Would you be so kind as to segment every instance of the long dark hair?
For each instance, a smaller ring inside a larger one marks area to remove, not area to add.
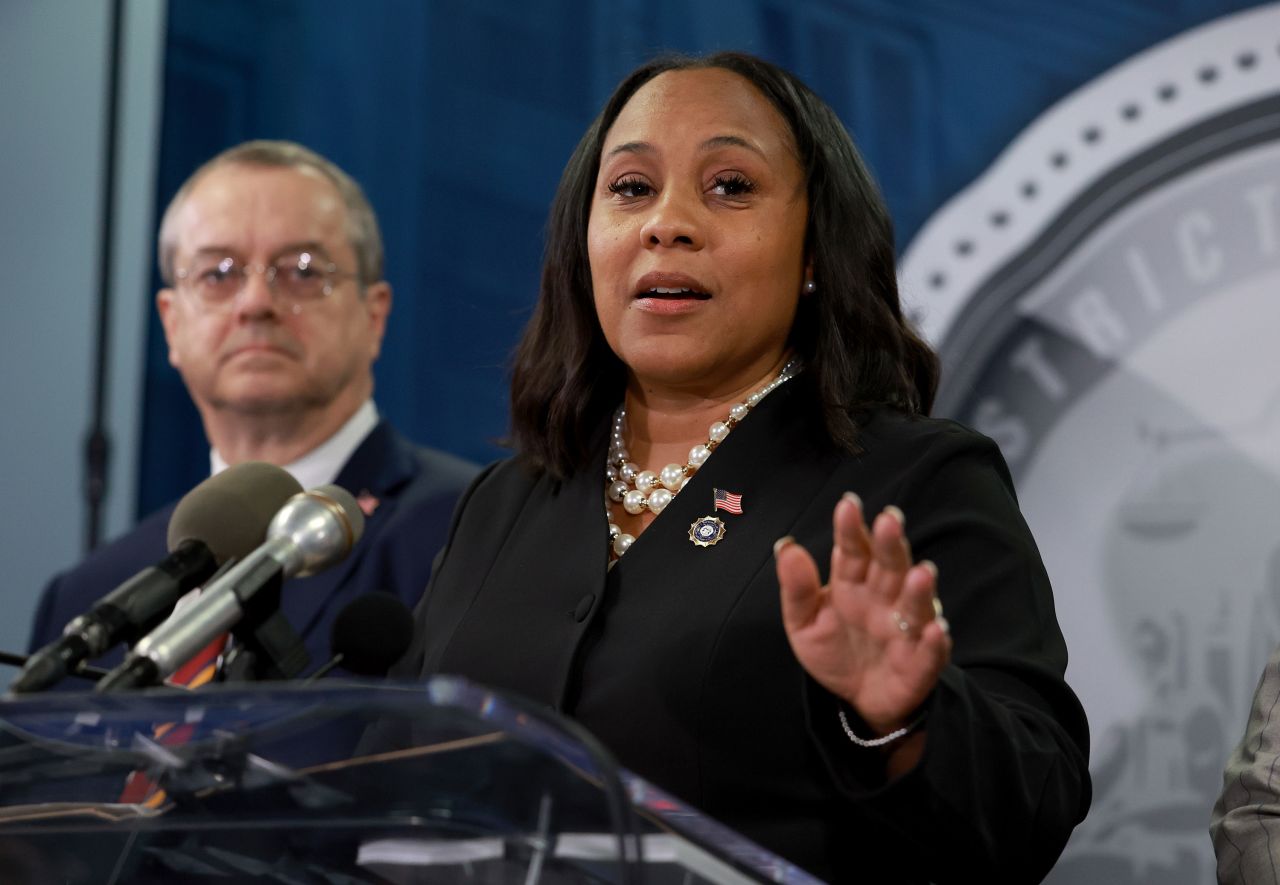
[[[902,316],[896,281],[892,226],[879,191],[836,113],[794,75],[768,62],[743,53],[727,52],[698,58],[668,55],[645,64],[622,81],[578,144],[565,169],[550,211],[539,299],[515,353],[512,386],[512,437],[520,456],[533,467],[563,478],[592,460],[591,441],[619,401],[625,386],[625,367],[607,345],[595,314],[586,235],[603,139],[627,102],[646,82],[666,72],[719,67],[744,77],[769,99],[789,125],[806,178],[808,209],[806,252],[811,261],[816,292],[801,298],[789,342],[807,368],[792,384],[802,384],[820,406],[831,442],[849,451],[857,450],[858,412],[882,405],[909,413],[929,413],[940,375],[937,357]]]

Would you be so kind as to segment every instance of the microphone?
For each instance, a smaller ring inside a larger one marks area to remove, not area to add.
[[[80,663],[66,675],[96,681],[105,676],[108,671],[104,669]],[[0,650],[0,665],[5,665],[19,667],[24,667],[33,656]]]
[[[90,611],[68,622],[61,637],[35,652],[9,688],[14,694],[38,691],[57,683],[84,661],[99,656],[121,641],[132,642],[166,618],[179,598],[208,580],[224,561],[245,556],[261,544],[272,517],[290,497],[302,489],[295,479],[281,468],[262,462],[243,462],[204,480],[179,501],[169,521],[167,543],[170,554],[158,564],[143,570],[96,602]]]
[[[123,663],[101,680],[94,690],[102,692],[155,684],[168,676],[216,636],[234,626],[250,610],[262,606],[253,598],[265,587],[276,586],[284,578],[314,574],[342,560],[363,533],[363,515],[351,494],[334,484],[302,492],[289,498],[268,525],[264,543],[206,586],[192,604],[139,640]]]
[[[382,677],[407,652],[412,640],[414,625],[413,617],[407,606],[395,595],[385,592],[371,592],[358,597],[341,610],[333,623],[330,634],[332,659],[306,679],[307,684],[317,680],[339,665],[359,676]]]

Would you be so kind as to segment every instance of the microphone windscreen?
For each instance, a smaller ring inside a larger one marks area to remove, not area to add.
[[[373,592],[359,596],[340,611],[335,620],[331,632],[331,648],[333,655],[342,655],[341,665],[350,672],[364,676],[384,676],[394,663],[408,651],[412,638],[414,622],[411,612],[397,596],[384,592]]]
[[[168,526],[168,547],[171,552],[187,539],[201,541],[210,549],[219,565],[232,557],[243,558],[263,543],[271,520],[289,498],[301,491],[301,485],[283,468],[264,462],[244,462],[227,468],[196,486],[178,502]]]

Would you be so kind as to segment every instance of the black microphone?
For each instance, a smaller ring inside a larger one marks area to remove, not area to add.
[[[96,681],[104,677],[109,671],[81,663],[68,672],[68,676]],[[0,650],[0,665],[24,667],[33,656]]]
[[[68,622],[61,637],[34,653],[9,688],[14,694],[41,690],[58,682],[83,661],[101,655],[119,642],[132,642],[159,624],[172,610],[178,599],[210,578],[225,560],[246,556],[263,542],[269,522],[287,500],[302,489],[298,482],[281,468],[264,462],[245,462],[224,470],[200,483],[179,501],[169,521],[167,543],[171,553],[157,565],[145,569],[96,602],[90,611]]]
[[[242,618],[257,592],[288,577],[314,574],[342,560],[363,533],[363,515],[353,497],[335,484],[299,493],[288,499],[269,524],[264,543],[204,588],[197,600],[137,642],[125,661],[98,683],[96,690],[101,692],[156,684],[172,673],[219,634],[232,628]]]
[[[307,684],[317,680],[339,665],[359,676],[382,677],[407,652],[412,640],[414,621],[410,610],[397,596],[386,592],[371,592],[357,597],[339,612],[331,628],[331,659],[306,679]]]

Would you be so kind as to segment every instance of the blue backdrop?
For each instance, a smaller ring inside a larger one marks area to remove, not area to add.
[[[933,211],[978,175],[1020,130],[1057,99],[1140,50],[1199,23],[1254,4],[1237,0],[975,0],[764,0],[733,2],[547,0],[539,3],[310,0],[176,0],[170,4],[156,217],[190,170],[225,146],[256,137],[298,139],[332,158],[363,183],[382,221],[396,305],[376,380],[379,408],[413,438],[485,462],[503,453],[495,443],[506,431],[505,361],[536,295],[545,211],[571,149],[614,84],[631,68],[660,50],[746,49],[793,69],[831,103],[855,136],[882,185],[903,247]],[[167,358],[160,327],[153,317],[148,346],[138,512],[145,513],[184,492],[207,473],[207,447],[194,409]]]

